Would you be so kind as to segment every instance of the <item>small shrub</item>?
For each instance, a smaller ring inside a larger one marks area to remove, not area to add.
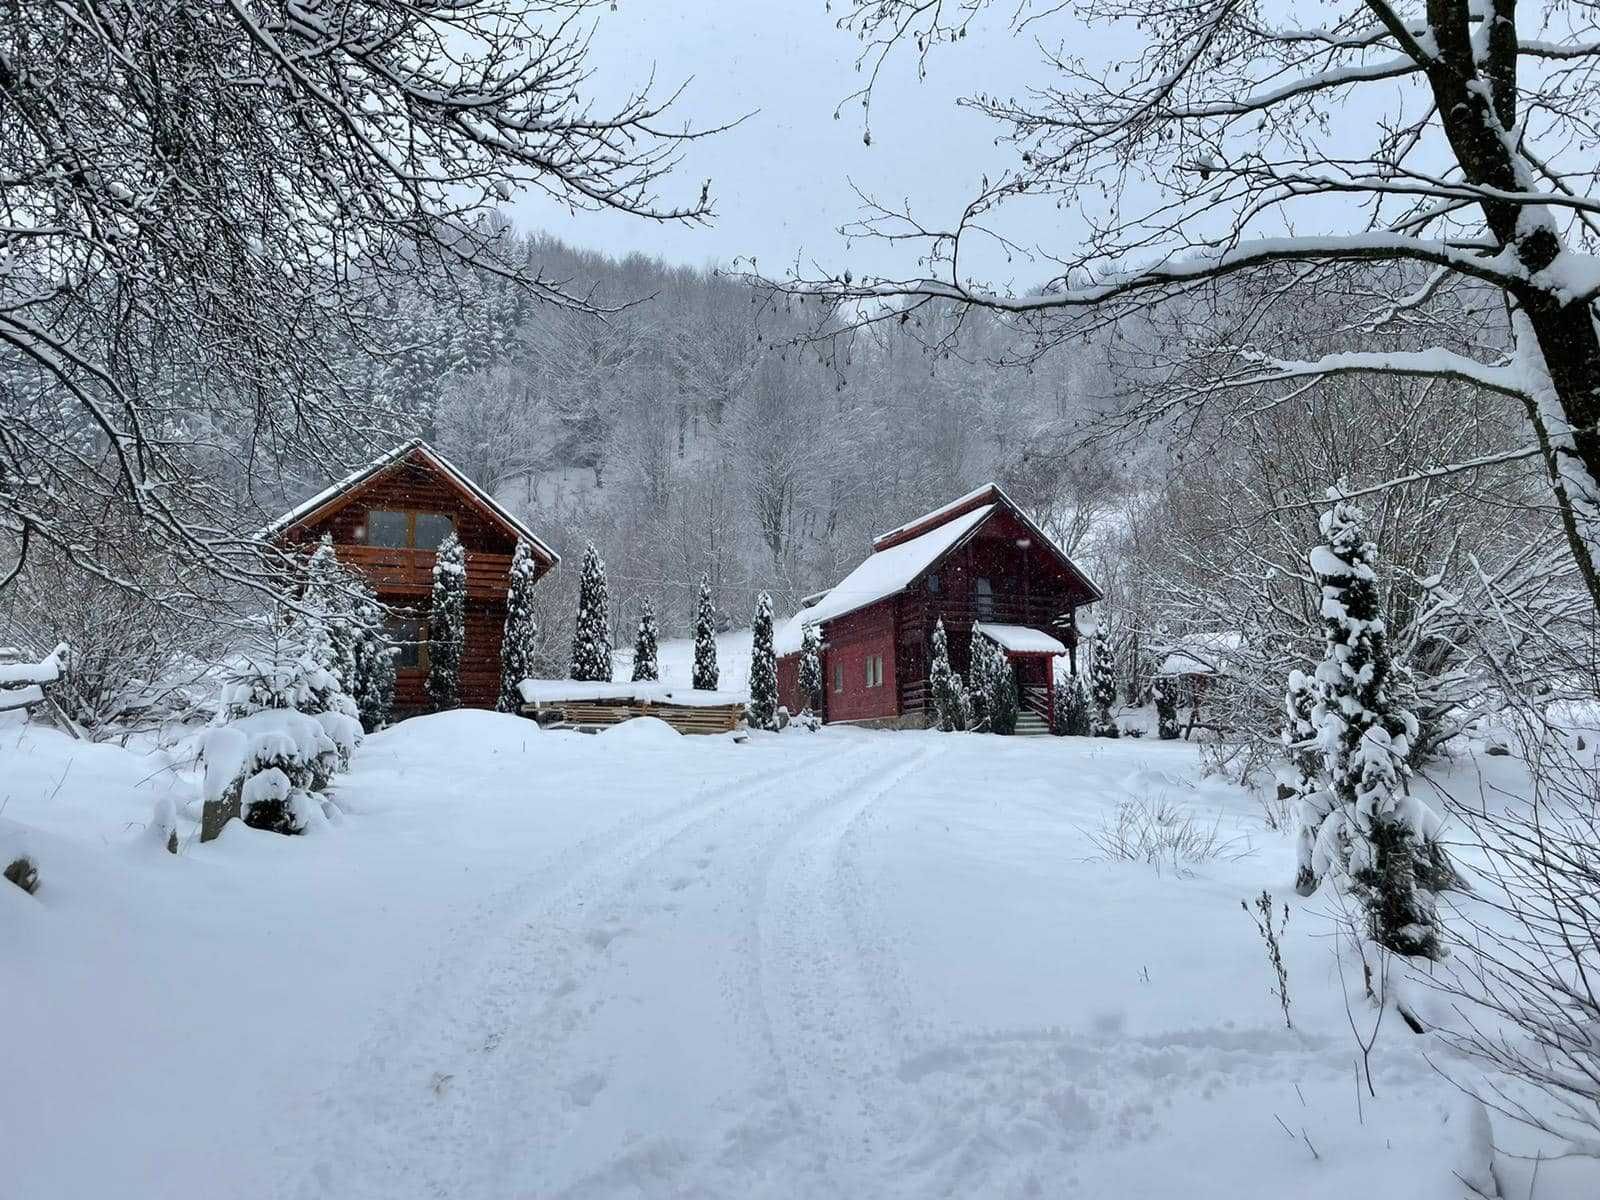
[[[1281,917],[1275,928],[1273,920],[1273,899],[1268,891],[1264,890],[1255,900],[1253,911],[1250,903],[1241,900],[1241,907],[1251,918],[1264,942],[1269,963],[1276,977],[1276,986],[1271,992],[1280,1002],[1287,1027],[1292,1029],[1287,971],[1281,952],[1281,941],[1289,916],[1288,904],[1283,904]]]
[[[1192,812],[1164,796],[1145,796],[1119,801],[1114,813],[1104,818],[1100,829],[1085,832],[1101,853],[1098,861],[1140,862],[1184,874],[1192,866],[1216,860],[1232,861],[1254,852],[1247,838],[1221,836],[1220,830],[1221,814],[1208,826],[1197,822]]]
[[[30,895],[36,894],[39,881],[37,866],[32,859],[24,855],[16,858],[6,867],[3,873],[4,878]]]

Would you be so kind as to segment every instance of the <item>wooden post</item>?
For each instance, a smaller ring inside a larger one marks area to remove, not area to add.
[[[1053,655],[1046,657],[1047,695],[1048,722],[1050,732],[1054,734],[1056,723]]]

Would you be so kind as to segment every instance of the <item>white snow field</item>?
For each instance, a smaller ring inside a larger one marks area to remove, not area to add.
[[[513,716],[466,712],[410,720],[365,742],[336,794],[345,816],[297,840],[231,826],[219,842],[167,855],[143,829],[156,797],[173,792],[190,829],[193,783],[179,763],[13,724],[0,726],[0,852],[26,845],[41,869],[37,896],[0,883],[0,1196],[48,1200],[157,1198],[904,1197],[1450,1198],[1483,1173],[1483,1120],[1423,1057],[1445,1051],[1389,1020],[1372,1056],[1376,1098],[1357,1094],[1357,1061],[1322,902],[1292,895],[1293,850],[1238,789],[1201,778],[1194,748],[1179,744],[828,730],[730,738],[682,738],[657,721],[636,721],[597,736],[547,732]],[[1168,798],[1252,852],[1183,872],[1098,857],[1089,835],[1127,797]],[[1291,908],[1286,941],[1294,1029],[1286,1029],[1261,941],[1239,904],[1267,887]]]

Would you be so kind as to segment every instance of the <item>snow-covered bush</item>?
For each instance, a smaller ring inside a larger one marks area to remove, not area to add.
[[[496,707],[500,712],[518,712],[522,702],[519,685],[525,679],[536,676],[534,664],[537,651],[538,627],[534,614],[532,589],[538,574],[538,564],[528,543],[519,538],[510,569],[506,612],[501,645],[500,687]]]
[[[460,672],[465,640],[466,565],[464,547],[452,531],[438,546],[434,568],[428,620],[428,650],[429,668],[424,687],[433,711],[442,711],[458,707],[460,703]]]
[[[968,670],[964,679],[966,704],[966,729],[976,732],[987,732],[991,730],[990,715],[991,674],[993,663],[991,652],[992,642],[974,629],[970,635],[968,662]]]
[[[222,706],[214,726],[202,735],[205,803],[236,803],[247,825],[276,832],[298,833],[321,814],[326,791],[336,773],[345,769],[362,733],[357,707],[305,642],[283,636],[246,658],[224,690]]]
[[[967,682],[967,693],[971,715],[970,728],[1005,735],[1014,734],[1020,712],[1015,670],[1001,647],[990,638],[974,631],[972,638],[970,656],[971,665]]]
[[[928,703],[933,724],[939,729],[948,732],[966,729],[969,717],[967,699],[961,677],[951,670],[946,632],[941,618],[936,624],[932,640]]]
[[[798,668],[798,683],[806,714],[821,714],[824,700],[824,681],[823,676],[820,632],[815,625],[805,625],[802,630],[801,653]]]
[[[658,631],[654,607],[649,598],[641,599],[640,618],[635,642],[631,679],[635,682],[654,682],[659,680],[658,645]]]
[[[749,698],[746,708],[747,722],[751,729],[779,730],[776,666],[773,629],[772,603],[769,593],[761,592],[758,597],[753,621],[752,654],[749,676]]]
[[[1442,850],[1430,844],[1437,831],[1437,820],[1422,803],[1402,790],[1410,739],[1416,732],[1416,720],[1395,698],[1384,621],[1380,613],[1376,574],[1377,546],[1366,537],[1364,511],[1347,499],[1343,483],[1329,490],[1330,505],[1319,522],[1324,540],[1310,552],[1310,564],[1321,587],[1326,653],[1315,674],[1315,695],[1310,713],[1334,803],[1313,834],[1307,828],[1299,841],[1311,840],[1311,868],[1314,879],[1334,870],[1346,881],[1366,907],[1370,937],[1387,949],[1405,955],[1437,958],[1441,952],[1435,904],[1425,888],[1443,861]],[[1316,806],[1302,805],[1309,823]]]
[[[1090,644],[1088,659],[1088,675],[1089,689],[1094,709],[1093,719],[1095,736],[1117,737],[1119,732],[1112,713],[1116,698],[1116,672],[1114,655],[1103,630],[1096,632]]]
[[[719,675],[715,629],[715,610],[713,605],[709,575],[702,575],[699,587],[694,630],[694,658],[692,674],[692,688],[699,690],[714,690],[718,687]]]
[[[580,589],[571,656],[570,675],[573,680],[607,682],[612,679],[613,664],[611,650],[609,595],[604,564],[591,541],[586,546],[581,566]]]
[[[1220,814],[1208,824],[1197,821],[1193,812],[1166,796],[1149,793],[1120,800],[1112,813],[1104,817],[1099,828],[1085,831],[1104,861],[1138,862],[1184,874],[1192,866],[1216,860],[1232,861],[1248,854],[1253,850],[1246,838],[1222,836]]]

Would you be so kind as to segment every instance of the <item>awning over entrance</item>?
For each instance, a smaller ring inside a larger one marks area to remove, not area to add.
[[[973,625],[974,632],[984,634],[1010,654],[1067,655],[1067,647],[1055,637],[1032,627],[978,622]]]

